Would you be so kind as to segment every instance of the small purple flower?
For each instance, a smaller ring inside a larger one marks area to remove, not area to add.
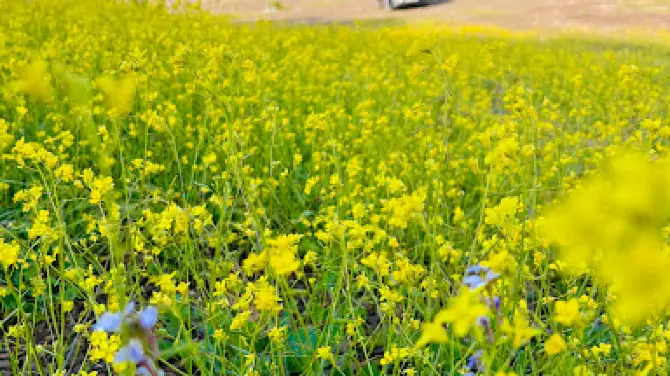
[[[486,285],[486,283],[484,279],[480,276],[476,275],[469,275],[464,277],[463,282],[469,289],[474,290],[475,290]]]
[[[164,376],[165,372],[161,369],[156,369],[155,365],[151,365],[148,367],[152,367],[153,371],[152,371],[146,366],[142,366],[137,368],[136,373],[141,376]]]
[[[501,298],[498,296],[494,296],[493,299],[493,304],[497,312],[498,311],[499,313],[500,309],[501,303]]]
[[[466,365],[467,370],[468,369],[475,374],[479,372],[483,372],[485,368],[484,367],[482,360],[483,352],[482,350],[478,350],[477,352],[468,358]]]
[[[136,305],[134,301],[129,301],[124,308],[123,312],[124,316],[127,316],[131,314],[135,311],[135,305]]]
[[[157,376],[164,375],[164,372],[159,368],[157,368],[153,360],[145,354],[143,345],[141,341],[137,339],[131,339],[127,345],[123,347],[115,354],[114,363],[133,362],[137,367],[136,372],[138,375],[151,376]]]
[[[466,275],[477,274],[481,274],[486,272],[490,270],[489,268],[478,265],[473,265],[466,268]]]
[[[119,312],[111,313],[107,312],[102,315],[99,319],[97,323],[93,326],[93,330],[96,331],[102,330],[108,332],[120,332],[123,320],[134,312],[135,306],[135,302],[129,302],[124,308],[123,312]]]
[[[144,376],[155,376],[145,367],[138,367],[136,371],[137,375]]]
[[[477,321],[477,324],[481,326],[483,328],[489,342],[493,343],[495,339],[491,324],[491,320],[488,317],[484,316],[480,316]]]
[[[152,376],[158,376],[163,375],[162,370],[155,365],[154,361],[159,355],[158,344],[154,329],[158,319],[158,312],[157,308],[153,306],[149,306],[139,311],[135,311],[135,302],[130,302],[124,308],[123,312],[108,313],[104,313],[94,326],[94,330],[102,330],[110,332],[120,332],[124,323],[128,329],[123,330],[134,336],[115,354],[114,363],[133,362],[137,368],[137,374]],[[149,350],[149,354],[145,353],[145,348]]]
[[[146,330],[151,330],[155,325],[158,319],[158,312],[157,308],[152,306],[148,306],[142,310],[138,314],[138,322],[141,327]]]
[[[143,363],[147,360],[142,343],[136,339],[131,339],[127,345],[118,350],[114,358],[114,363],[132,362],[136,364]]]
[[[501,275],[493,271],[490,268],[478,265],[474,265],[467,268],[463,281],[463,284],[467,286],[469,289],[474,290],[478,289],[487,285],[492,281],[498,278]]]
[[[124,318],[123,314],[119,312],[114,313],[105,313],[100,317],[98,321],[93,327],[94,331],[119,332],[120,332],[122,323]]]
[[[102,330],[108,332],[120,332],[124,321],[129,324],[135,322],[144,330],[149,331],[154,327],[158,319],[158,312],[157,307],[149,306],[136,313],[134,302],[129,302],[124,308],[123,312],[116,312],[112,313],[106,312],[99,318],[97,323],[93,327],[94,331]]]

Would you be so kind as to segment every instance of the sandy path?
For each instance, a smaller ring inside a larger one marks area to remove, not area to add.
[[[375,0],[280,0],[283,9],[270,11],[272,0],[203,0],[205,7],[216,12],[233,14],[241,20],[248,21],[259,19],[304,21],[345,21],[357,19],[380,19],[389,18],[413,21],[426,19],[458,24],[481,24],[523,29],[531,28],[552,29],[586,29],[604,31],[627,29],[646,30],[670,30],[670,1],[666,0],[493,0],[433,0],[431,5],[387,12],[374,5]]]

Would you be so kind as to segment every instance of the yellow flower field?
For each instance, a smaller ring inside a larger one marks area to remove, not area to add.
[[[670,291],[670,162],[667,157],[670,139],[670,42],[659,37],[647,42],[605,40],[586,37],[547,37],[474,27],[450,28],[438,25],[284,25],[260,22],[241,24],[199,11],[195,6],[159,6],[140,1],[84,0],[0,1],[0,371],[9,375],[459,375],[574,375],[667,374]]]

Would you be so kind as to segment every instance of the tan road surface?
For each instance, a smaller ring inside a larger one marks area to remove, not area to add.
[[[410,21],[435,20],[452,24],[473,24],[492,25],[518,29],[585,29],[600,31],[609,31],[625,29],[644,30],[670,30],[670,0],[511,0],[432,0],[432,5],[410,8],[389,12],[378,8],[372,0],[203,0],[204,7],[215,12],[233,14],[241,21],[250,21],[259,19],[315,22],[338,21],[348,21],[358,19],[383,19],[387,18]],[[281,5],[273,7],[272,3]]]

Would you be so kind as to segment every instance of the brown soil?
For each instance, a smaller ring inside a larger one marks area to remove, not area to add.
[[[235,15],[240,21],[251,21],[259,19],[316,22],[386,19],[410,21],[433,20],[453,24],[472,24],[489,25],[515,29],[586,29],[592,31],[644,30],[649,31],[670,30],[670,1],[666,0],[431,0],[431,5],[411,7],[390,12],[377,7],[374,0],[280,0],[280,9],[273,9],[271,0],[203,0],[204,7],[214,12]]]

